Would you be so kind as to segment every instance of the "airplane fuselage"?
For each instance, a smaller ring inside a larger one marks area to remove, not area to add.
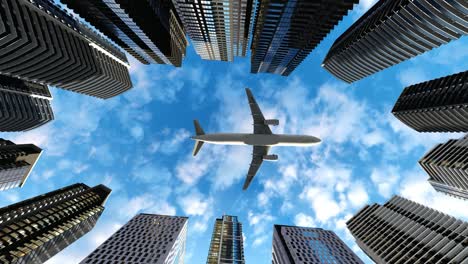
[[[213,144],[232,145],[242,145],[265,146],[309,146],[317,144],[321,142],[321,140],[313,136],[301,135],[270,134],[255,134],[233,133],[218,133],[214,134],[208,134],[193,136],[192,139],[209,143]]]

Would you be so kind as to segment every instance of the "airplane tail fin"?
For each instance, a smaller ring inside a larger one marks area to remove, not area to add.
[[[204,143],[203,141],[195,140],[195,143],[193,151],[193,156],[196,156],[200,150]],[[198,121],[199,120],[194,120],[194,124],[195,130],[197,136],[200,135],[204,135],[205,133],[201,126],[200,125]]]

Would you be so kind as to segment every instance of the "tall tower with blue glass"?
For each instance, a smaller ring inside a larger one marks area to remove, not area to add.
[[[211,240],[209,252],[207,260],[207,264],[245,264],[243,247],[242,224],[238,220],[237,216],[222,215],[224,217],[216,219]]]
[[[345,243],[332,231],[326,230],[319,228],[303,227],[279,225],[274,225],[273,239],[272,264],[295,264],[318,263],[335,263],[364,264]]]

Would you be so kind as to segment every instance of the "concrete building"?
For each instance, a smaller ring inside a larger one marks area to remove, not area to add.
[[[237,216],[222,215],[224,217],[216,219],[211,240],[210,247],[207,260],[207,264],[245,264],[243,245],[242,224],[238,221]]]
[[[406,87],[398,99],[392,111],[397,118],[410,127],[420,132],[468,132],[468,71],[463,72],[440,78]]]
[[[125,54],[101,36],[58,7],[53,1],[45,0],[0,0],[0,37],[0,74],[38,83],[56,86],[65,89],[101,98],[109,98],[125,92],[132,87],[128,70],[129,66]]]
[[[254,27],[251,49],[252,53],[251,60],[251,73],[271,73],[288,76],[328,34],[348,12],[358,0],[321,0],[317,1],[297,0],[258,0],[257,11]]]
[[[24,185],[34,167],[42,153],[43,150],[32,144],[15,144],[11,141],[0,138],[0,191],[21,187]]]
[[[202,59],[209,60],[233,61],[234,56],[245,56],[249,40],[249,36],[251,25],[251,20],[253,13],[253,0],[221,0],[199,1],[172,0],[197,53]]]
[[[364,264],[346,244],[332,231],[326,230],[319,228],[278,225],[274,225],[273,231],[272,264],[289,264],[330,263]]]
[[[0,263],[9,264],[38,264],[43,263],[90,231],[95,225],[104,209],[104,204],[111,191],[107,187],[100,185],[91,188],[83,184],[75,184],[64,188],[28,199],[23,201],[0,209]]]
[[[453,139],[443,144],[438,144],[426,154],[424,156],[419,162],[422,167],[429,175],[429,182],[437,191],[459,198],[468,200],[468,135],[458,140]]]
[[[414,263],[428,264],[435,263],[468,263],[468,223],[422,205],[398,196],[395,196],[383,205],[375,204],[366,206],[347,222],[347,227],[360,247],[374,262],[384,264],[389,263],[393,264]]]
[[[50,103],[52,97],[47,86],[3,75],[0,75],[0,131],[7,132],[13,132],[30,130],[45,124],[54,119],[54,115]]]
[[[326,56],[322,66],[336,77],[346,82],[351,83],[366,77],[437,47],[468,34],[468,22],[466,4],[466,0],[455,0],[451,1],[437,0],[430,1],[422,0],[381,0],[376,3],[336,40]]]
[[[109,263],[119,263],[134,264],[141,263],[164,264],[183,264],[185,255],[186,241],[188,221],[187,217],[170,216],[150,214],[139,214],[134,217],[82,261],[81,264]]]
[[[185,31],[171,0],[145,0],[141,1],[121,0],[62,0],[66,5],[103,33],[142,63],[147,64],[153,63],[174,65],[180,67],[186,51],[186,47],[188,43],[185,35]]]

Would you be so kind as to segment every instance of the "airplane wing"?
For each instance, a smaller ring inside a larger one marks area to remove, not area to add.
[[[253,152],[252,159],[248,173],[242,190],[246,190],[249,186],[254,177],[259,169],[263,161],[263,156],[268,154],[270,147],[266,146],[254,146],[253,148]]]
[[[253,95],[250,89],[246,87],[246,91],[254,123],[254,134],[272,134],[272,132],[269,127],[269,126],[265,124],[265,119]]]

